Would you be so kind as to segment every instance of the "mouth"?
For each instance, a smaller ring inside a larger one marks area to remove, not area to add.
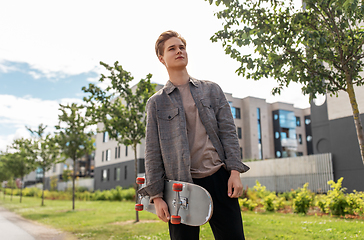
[[[182,56],[180,56],[175,59],[184,59],[184,57]]]

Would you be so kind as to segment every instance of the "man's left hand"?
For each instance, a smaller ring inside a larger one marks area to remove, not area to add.
[[[231,198],[237,198],[242,195],[243,191],[243,186],[240,177],[240,173],[237,171],[232,169],[230,177],[228,181],[228,196]]]

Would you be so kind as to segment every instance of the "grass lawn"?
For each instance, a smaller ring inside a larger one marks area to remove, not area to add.
[[[50,200],[45,200],[45,207],[40,207],[41,199],[30,197],[23,197],[23,202],[19,204],[19,197],[14,196],[12,201],[10,201],[10,196],[5,196],[5,201],[2,194],[0,194],[0,206],[4,207],[26,218],[37,221],[46,225],[71,233],[79,239],[95,239],[99,240],[108,239],[169,239],[168,228],[167,224],[158,220],[156,216],[143,210],[139,215],[142,222],[134,224],[135,217],[134,202],[86,201],[76,201],[76,210],[72,211],[72,201]],[[304,216],[295,214],[267,213],[243,212],[244,230],[247,240],[264,239],[349,239],[353,238],[360,239],[364,239],[364,220],[344,219],[333,217],[324,216],[320,217],[316,216]],[[200,239],[214,239],[212,233],[208,224],[201,227]]]

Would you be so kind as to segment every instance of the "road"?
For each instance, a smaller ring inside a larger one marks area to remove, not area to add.
[[[68,234],[64,233],[58,230],[45,226],[33,221],[28,220],[14,213],[13,213],[2,207],[0,207],[0,238],[6,240],[66,240],[77,239]]]

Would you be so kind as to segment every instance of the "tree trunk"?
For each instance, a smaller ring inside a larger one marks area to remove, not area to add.
[[[42,199],[41,206],[44,206],[44,197],[45,183],[45,169],[43,169],[43,180],[42,195]]]
[[[138,173],[138,169],[137,152],[137,144],[135,143],[134,142],[133,147],[135,159],[135,179],[134,177],[135,181],[134,183],[135,193],[135,202],[138,203],[137,190],[138,192],[138,184],[136,184],[136,181]],[[140,212],[136,211],[136,222],[139,222],[139,213]]]
[[[73,163],[73,175],[72,179],[73,177],[72,182],[73,180],[72,199],[73,204],[72,206],[72,210],[75,210],[75,182],[76,166],[76,161],[74,158]]]
[[[13,191],[14,185],[13,187],[14,183],[14,180],[11,185],[11,200],[12,202]]]
[[[22,197],[23,183],[23,178],[25,177],[20,178],[22,179],[21,182],[21,186],[20,199],[20,204],[22,201]]]
[[[350,102],[352,107],[354,122],[357,134],[358,141],[360,150],[361,158],[364,165],[364,133],[363,128],[360,117],[359,108],[357,103],[355,94],[353,86],[351,79],[351,78],[348,73],[347,76],[347,92],[349,96]]]

